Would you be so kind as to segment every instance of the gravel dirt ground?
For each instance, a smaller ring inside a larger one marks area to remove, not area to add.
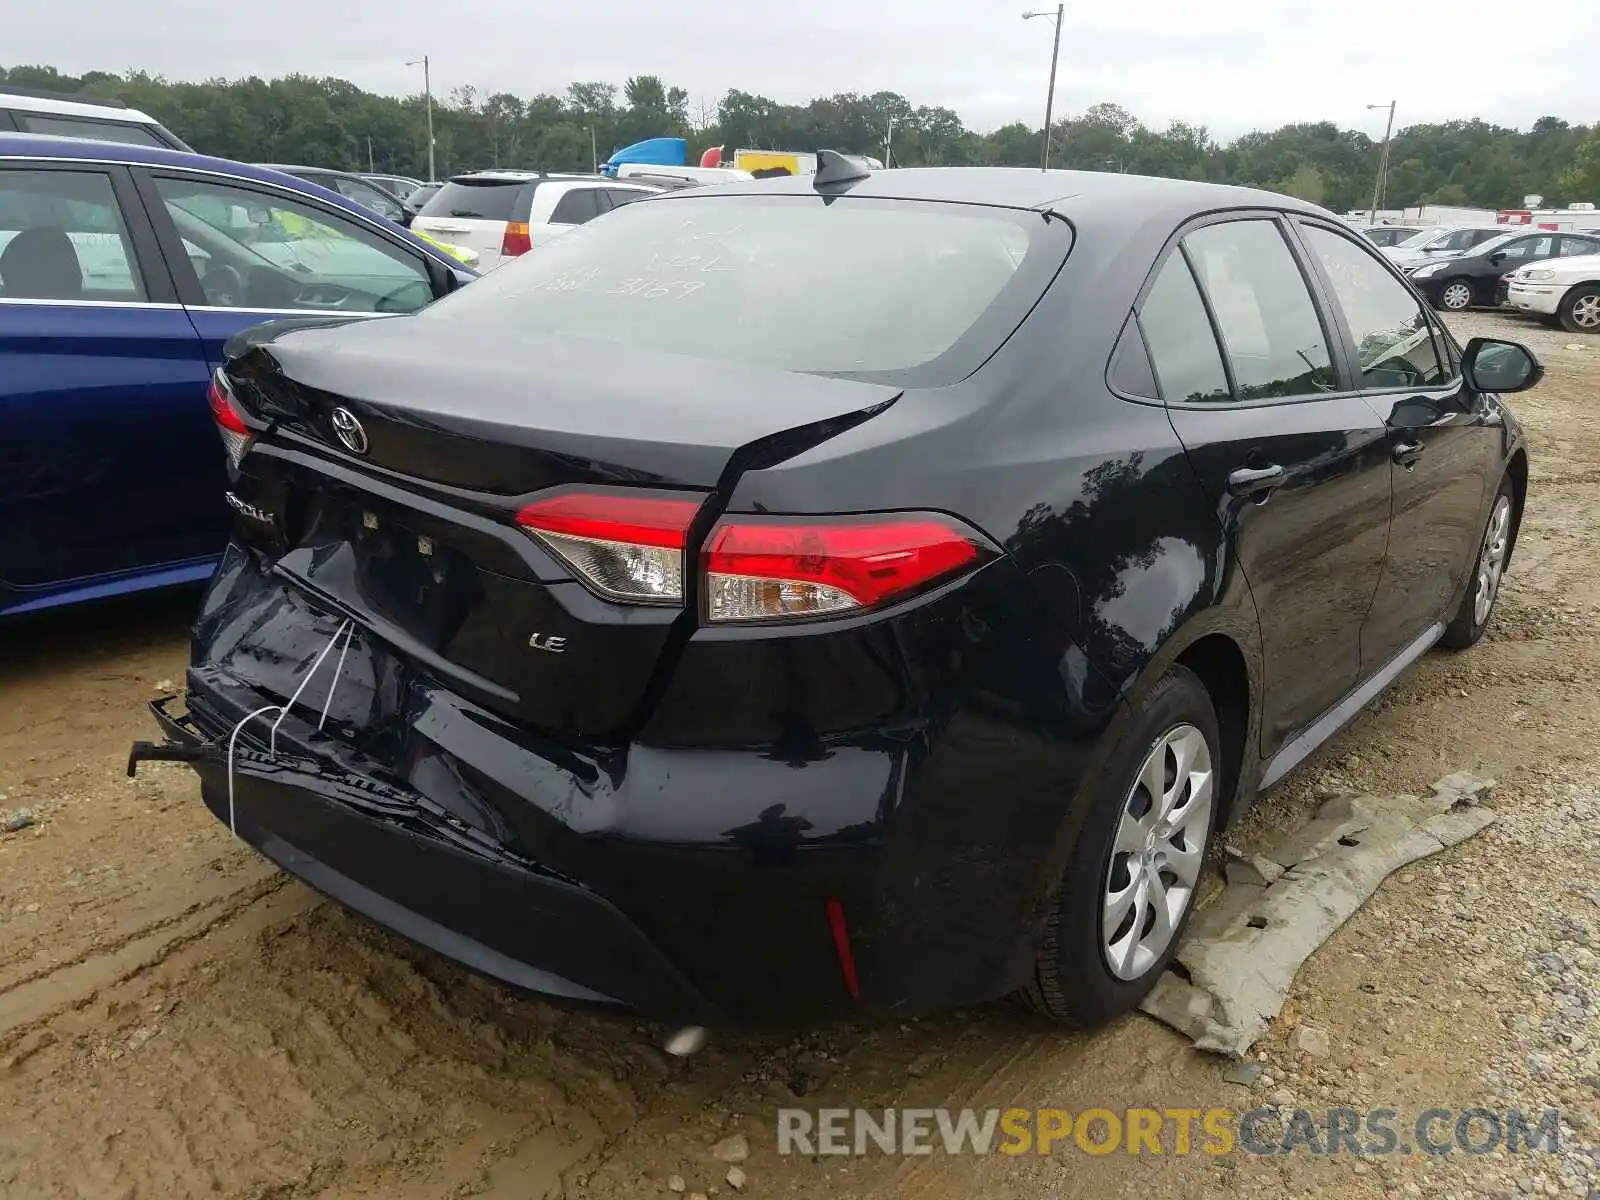
[[[155,764],[131,782],[122,773],[129,740],[154,735],[142,702],[183,671],[192,594],[109,606],[11,625],[0,633],[0,821],[26,808],[34,823],[0,836],[0,1197],[322,1197],[614,1198],[655,1195],[1006,1197],[1280,1195],[1313,1187],[1335,1197],[1536,1195],[1600,1197],[1600,1045],[1600,874],[1595,871],[1600,794],[1600,338],[1584,340],[1494,314],[1458,319],[1460,333],[1505,332],[1533,343],[1549,367],[1542,387],[1514,401],[1531,434],[1533,483],[1516,558],[1488,637],[1468,654],[1432,653],[1250,816],[1231,839],[1247,849],[1303,817],[1328,790],[1415,794],[1456,768],[1495,779],[1500,822],[1464,845],[1402,871],[1308,963],[1256,1061],[1242,1074],[1140,1015],[1091,1034],[1062,1034],[1004,1006],[792,1037],[719,1036],[687,1064],[662,1056],[647,1025],[562,1010],[477,980],[330,906],[235,842],[202,808],[187,770]],[[1392,1107],[1405,1117],[1431,1107],[1563,1110],[1561,1152],[1407,1157],[1085,1154],[1069,1143],[1050,1156],[779,1157],[774,1130],[779,1107],[1255,1108]]]

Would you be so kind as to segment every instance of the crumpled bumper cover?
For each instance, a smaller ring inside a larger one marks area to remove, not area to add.
[[[228,736],[257,699],[214,689],[197,695],[191,678],[190,712],[177,714],[170,699],[153,702],[150,710],[168,739],[167,746],[134,751],[134,759],[181,758],[197,770],[208,809],[263,855],[320,892],[417,943],[510,986],[574,1002],[623,1006],[666,1018],[712,1024],[720,1014],[618,908],[587,888],[514,858],[421,797],[354,772],[341,771],[324,744],[313,754],[301,739],[311,731],[293,714],[280,726],[275,754],[267,748],[271,717],[241,729],[233,751],[230,787]]]

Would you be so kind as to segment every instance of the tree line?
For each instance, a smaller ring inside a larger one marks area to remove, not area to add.
[[[825,147],[885,157],[895,165],[1035,165],[1041,160],[1042,130],[1017,121],[988,133],[974,132],[948,107],[914,105],[896,92],[844,93],[793,106],[737,89],[693,112],[687,91],[642,74],[619,86],[605,82],[575,82],[562,94],[542,93],[529,98],[462,87],[434,100],[436,155],[440,176],[487,166],[588,171],[593,148],[601,162],[615,149],[649,136],[686,136],[694,155],[709,145],[801,151]],[[346,80],[295,75],[274,79],[171,81],[142,72],[66,74],[47,66],[0,67],[0,83],[121,101],[153,115],[200,151],[233,159],[384,171],[420,177],[427,175],[426,112],[422,95],[399,98],[366,92]],[[1203,126],[1178,121],[1152,130],[1119,106],[1104,103],[1052,124],[1051,165],[1253,185],[1287,193],[1342,211],[1369,205],[1380,159],[1377,140],[1329,122],[1290,124],[1221,142]],[[1526,132],[1473,119],[1403,127],[1393,138],[1385,199],[1390,208],[1429,203],[1497,208],[1520,206],[1524,195],[1539,194],[1550,204],[1600,200],[1600,123],[1588,126],[1545,115]]]

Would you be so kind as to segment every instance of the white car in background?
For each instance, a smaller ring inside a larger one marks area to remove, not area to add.
[[[1519,311],[1539,315],[1571,332],[1600,334],[1600,253],[1539,261],[1512,273],[1507,282],[1506,304]]]
[[[493,170],[453,176],[428,199],[411,223],[411,231],[477,252],[479,271],[486,272],[614,208],[656,193],[662,189],[598,176],[503,170]]]
[[[1393,246],[1384,248],[1380,251],[1397,266],[1406,271],[1430,262],[1462,254],[1493,238],[1515,230],[1504,225],[1486,224],[1480,225],[1446,227],[1420,231],[1412,237]]]
[[[19,132],[47,136],[81,138],[190,151],[190,147],[152,117],[115,100],[62,94],[0,84],[0,132]]]

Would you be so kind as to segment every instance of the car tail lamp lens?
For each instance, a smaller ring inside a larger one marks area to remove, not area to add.
[[[635,496],[597,492],[566,492],[535,501],[518,512],[516,523],[537,538],[601,594],[611,599],[654,604],[681,604],[684,596],[684,551],[689,524],[700,507],[701,500],[644,494]]]
[[[507,222],[503,238],[500,252],[503,257],[517,257],[532,249],[529,226],[526,222]]]
[[[929,513],[892,513],[857,516],[777,517],[736,515],[722,517],[711,533],[701,554],[706,620],[718,623],[818,618],[871,609],[904,598],[977,567],[999,553],[983,537],[952,517]],[[644,492],[573,490],[540,498],[519,511],[515,522],[559,557],[596,593],[608,599],[633,603],[680,605],[684,602],[688,530],[704,499]]]
[[[228,384],[220,371],[213,375],[208,392],[208,400],[229,460],[234,469],[238,468],[254,437],[254,433],[242,416]]]
[[[953,519],[929,512],[807,519],[747,517],[727,517],[713,531],[706,548],[707,618],[714,622],[785,620],[833,615],[875,607],[905,597],[976,566],[994,555],[980,536]]]

